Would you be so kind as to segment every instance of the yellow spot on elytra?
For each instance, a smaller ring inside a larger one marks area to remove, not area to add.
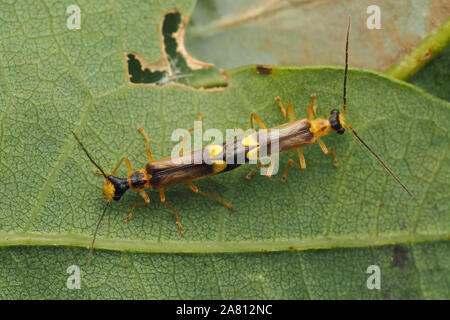
[[[246,156],[249,160],[256,160],[258,159],[259,151],[260,148],[258,147],[256,148],[255,148],[249,151]]]
[[[220,172],[226,168],[227,166],[226,162],[222,160],[217,160],[212,162],[213,170],[214,173]]]
[[[244,146],[248,147],[253,146],[258,146],[258,142],[254,139],[253,135],[249,135],[249,136],[244,137],[241,142]]]
[[[219,145],[209,145],[211,146],[207,146],[207,148],[210,154],[210,158],[213,158],[219,155],[223,152],[223,146]]]

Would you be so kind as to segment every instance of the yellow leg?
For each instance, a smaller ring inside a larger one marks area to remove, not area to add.
[[[293,159],[289,159],[287,166],[283,175],[281,179],[281,182],[285,182],[287,177],[287,175],[291,165],[293,165],[300,169],[305,170],[306,168],[306,164],[304,156],[300,148],[297,149],[297,151],[300,164],[296,163]]]
[[[257,164],[249,173],[246,177],[249,181],[251,178],[251,177],[261,166],[264,167],[264,163],[263,165],[261,162]]]
[[[312,106],[310,105],[312,104],[308,104],[308,116],[310,117],[308,117],[310,121],[313,121],[314,117],[315,114]]]
[[[164,188],[161,188],[160,191],[160,199],[163,204],[175,214],[176,218],[176,222],[179,228],[179,231],[182,235],[184,232],[184,231],[181,224],[178,214],[178,212],[168,204],[167,204],[164,193]]]
[[[316,94],[312,93],[314,94],[311,94],[311,97],[313,104],[314,105],[308,104],[308,110],[309,120],[311,121],[313,120],[315,115],[316,115],[317,107],[317,103]]]
[[[147,194],[144,190],[139,190],[139,192],[141,196],[144,200],[144,202],[136,203],[133,206],[130,213],[129,214],[125,219],[124,217],[124,222],[128,222],[131,218],[136,207],[138,206],[142,206],[150,203],[150,200]]]
[[[198,128],[196,127],[191,127],[193,128],[188,129],[183,138],[183,139],[180,151],[179,156],[182,156],[184,152],[184,150],[189,134],[196,129]],[[202,121],[203,115],[204,114],[200,113],[197,121]]]
[[[249,173],[246,177],[249,181],[250,180],[252,175],[261,167],[265,167],[265,165],[263,163],[259,162]],[[274,156],[271,156],[271,161],[267,170],[268,172],[266,175],[267,178],[271,178],[272,173],[274,168]]]
[[[216,199],[231,210],[235,210],[235,207],[228,203],[226,201],[219,197],[219,196],[206,193],[205,193],[201,191],[190,181],[187,182],[187,183],[190,189],[196,193],[197,193],[204,196],[209,197]]]
[[[289,121],[291,122],[295,121],[295,118],[293,108],[291,103],[289,102],[287,102],[287,104],[286,111],[281,101],[281,98],[277,96],[275,99],[278,105],[282,112],[285,119],[288,119],[289,116]]]
[[[267,170],[268,172],[266,176],[267,178],[271,178],[273,172],[275,160],[275,156],[271,156],[271,161]]]
[[[133,173],[129,159],[127,157],[123,157],[118,163],[112,172],[105,172],[106,175],[114,175],[118,168],[119,168],[123,161],[125,161],[127,167],[128,173],[129,176],[132,172]],[[99,174],[102,175],[102,174],[99,170],[95,168],[93,171],[95,174]]]
[[[260,127],[264,129],[266,129],[266,126],[265,125],[259,117],[254,113],[252,113],[250,117],[251,127],[253,130],[254,128],[253,120],[255,120]]]
[[[334,151],[331,147],[329,148],[327,148],[323,142],[322,142],[320,138],[317,138],[317,141],[320,147],[324,153],[324,154],[329,155],[327,154],[331,153],[333,157],[333,166],[336,167],[338,166],[338,162],[336,153]]]
[[[146,140],[147,144],[146,145],[146,151],[149,161],[149,162],[153,162],[152,157],[150,150],[150,140],[149,138],[142,128],[139,125],[136,127],[139,132],[143,135]]]
[[[316,95],[314,92],[312,95],[311,93],[311,97],[313,104],[313,114],[315,117],[317,110],[317,102]]]

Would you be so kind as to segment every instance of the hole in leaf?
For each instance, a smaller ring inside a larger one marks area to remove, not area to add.
[[[163,71],[156,71],[152,72],[148,69],[142,70],[141,64],[139,60],[137,60],[133,54],[128,54],[128,71],[130,75],[130,81],[133,83],[158,83],[163,78],[166,73]]]
[[[171,83],[176,83],[195,88],[203,88],[208,89],[226,87],[227,81],[224,75],[216,68],[211,64],[199,61],[191,57],[187,52],[184,46],[184,36],[187,20],[176,10],[172,10],[165,14],[160,30],[163,46],[165,53],[162,60],[155,63],[148,63],[136,53],[128,52],[124,53],[127,59],[129,81],[134,84],[152,84],[162,86]]]

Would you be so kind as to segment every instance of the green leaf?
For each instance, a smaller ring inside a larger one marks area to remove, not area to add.
[[[249,64],[263,64],[288,66],[319,65],[329,65],[342,66],[344,62],[345,34],[348,14],[352,17],[352,28],[350,36],[350,65],[354,67],[383,71],[400,59],[431,32],[448,18],[448,6],[440,1],[402,0],[375,3],[368,1],[321,1],[299,0],[286,1],[266,0],[242,0],[238,1],[198,0],[186,32],[186,47],[196,58],[213,63],[219,67],[227,69]],[[372,14],[366,13],[368,7],[375,4],[379,6],[381,29],[369,29],[366,22]]]
[[[7,299],[134,299],[331,299],[448,299],[450,295],[448,281],[450,260],[449,241],[433,243],[426,243],[381,247],[266,253],[228,254],[146,254],[97,251],[95,263],[89,268],[82,268],[80,290],[66,288],[67,279],[71,274],[66,271],[71,264],[85,265],[87,250],[75,248],[25,247],[0,249],[0,299]],[[367,290],[367,267],[374,264],[379,265],[381,272],[381,290]]]
[[[169,204],[179,209],[186,234],[178,235],[173,216],[152,193],[152,203],[144,208],[139,208],[130,223],[124,224],[121,220],[140,196],[130,191],[118,203],[114,203],[99,233],[97,248],[151,252],[234,252],[269,250],[304,249],[341,246],[361,246],[387,244],[397,240],[403,242],[444,239],[448,236],[449,227],[446,177],[448,173],[448,136],[444,129],[449,117],[448,104],[402,83],[369,72],[351,71],[349,77],[349,115],[347,119],[387,162],[416,196],[411,199],[351,135],[329,135],[323,140],[339,154],[340,168],[331,167],[331,158],[323,155],[316,145],[304,148],[308,167],[307,171],[292,170],[285,185],[277,181],[281,174],[271,180],[258,176],[249,181],[245,180],[248,166],[197,183],[201,190],[218,193],[237,207],[238,212],[231,212],[210,199],[198,196],[182,185],[169,188],[166,193]],[[152,141],[152,152],[155,159],[170,155],[175,143],[170,140],[173,129],[190,127],[201,111],[204,115],[203,128],[231,129],[235,127],[248,128],[249,113],[256,112],[270,127],[282,123],[283,119],[273,97],[279,95],[285,100],[294,102],[298,119],[306,116],[305,108],[311,92],[318,93],[319,115],[326,116],[331,109],[339,105],[342,85],[342,70],[329,68],[277,69],[269,76],[260,76],[252,66],[230,73],[230,88],[221,92],[200,92],[177,87],[157,88],[128,86],[110,95],[68,107],[62,104],[33,106],[36,116],[24,109],[11,106],[15,118],[5,117],[3,144],[8,155],[2,159],[1,179],[6,184],[4,201],[1,208],[2,244],[51,244],[87,246],[95,223],[104,205],[98,184],[102,179],[92,173],[92,165],[71,136],[70,129],[75,129],[94,158],[106,170],[113,169],[121,156],[129,156],[134,169],[143,168],[146,161],[144,141],[134,126],[138,124],[145,128]],[[25,171],[27,179],[17,180],[12,173]],[[282,154],[280,162],[280,172],[283,166],[292,155]],[[57,127],[62,133],[46,134],[51,127]],[[23,212],[19,219],[10,213],[11,207],[16,212]],[[124,165],[117,175],[127,176]],[[28,117],[27,126],[17,119]],[[434,111],[424,114],[423,105]],[[43,122],[38,118],[53,119]]]
[[[262,251],[296,249],[300,250],[339,247],[369,247],[400,242],[410,243],[448,239],[449,231],[448,198],[448,136],[444,129],[449,117],[449,105],[410,86],[369,72],[351,71],[349,78],[349,121],[384,158],[411,189],[415,196],[412,200],[381,168],[351,135],[325,137],[326,144],[333,147],[339,155],[340,166],[337,170],[331,166],[331,159],[323,155],[317,146],[304,147],[308,170],[291,170],[286,184],[279,183],[276,175],[271,181],[259,175],[250,181],[245,180],[248,166],[196,183],[202,191],[217,193],[237,207],[237,212],[230,212],[215,201],[194,194],[184,186],[176,186],[165,192],[169,203],[179,210],[186,234],[179,235],[172,214],[162,206],[155,193],[151,193],[152,203],[144,208],[139,208],[128,225],[121,220],[139,198],[135,193],[126,194],[108,213],[99,232],[97,247],[118,250],[173,253],[178,252],[208,253]],[[203,128],[246,128],[248,115],[254,110],[271,126],[281,123],[282,118],[273,98],[277,94],[295,103],[298,118],[306,115],[305,109],[297,106],[307,104],[309,92],[318,94],[320,116],[340,103],[342,70],[326,68],[276,69],[272,75],[261,76],[251,67],[230,73],[230,88],[222,92],[199,92],[171,86],[163,90],[146,87],[126,87],[109,96],[93,100],[89,106],[74,105],[71,111],[84,110],[85,115],[73,124],[88,149],[103,167],[112,168],[121,156],[128,155],[135,169],[141,168],[146,161],[143,140],[134,127],[137,122],[146,129],[152,140],[152,151],[155,158],[167,156],[172,148],[170,137],[173,128],[188,128],[201,110],[205,116]],[[5,117],[3,145],[9,157],[2,157],[1,179],[6,186],[1,207],[2,245],[63,245],[88,246],[95,222],[104,205],[100,195],[99,178],[91,173],[92,166],[70,135],[70,126],[66,129],[58,149],[53,136],[41,134],[32,144],[25,138],[46,130],[46,125],[56,126],[55,122],[40,122],[29,117],[28,126]],[[70,112],[65,106],[45,105],[35,114],[45,114],[46,110],[58,111],[59,116]],[[108,254],[98,259],[99,251],[94,251],[94,263],[98,269],[108,268]],[[60,250],[62,261],[81,263],[65,250]],[[22,172],[35,169],[22,180],[17,180],[12,172]],[[370,249],[349,250],[368,258]],[[249,255],[238,255],[241,264],[249,263]],[[116,297],[124,296],[133,287],[124,287]],[[444,289],[438,286],[428,294],[434,296]],[[158,256],[175,264],[171,254]],[[289,155],[282,155],[281,164],[286,164]],[[428,293],[417,287],[416,291],[425,297]],[[120,260],[130,256],[111,254]],[[434,112],[424,112],[424,105]],[[331,251],[323,254],[337,255]],[[211,296],[221,297],[210,291]]]
[[[32,18],[9,6],[14,22],[0,25],[1,42],[0,69],[0,234],[0,298],[210,298],[449,298],[448,284],[449,192],[449,104],[409,85],[371,72],[353,69],[349,74],[347,120],[386,161],[416,195],[411,199],[348,132],[342,136],[331,134],[323,140],[338,153],[340,166],[336,170],[317,145],[304,148],[308,170],[291,169],[285,185],[278,181],[280,173],[270,180],[257,174],[250,182],[244,178],[251,166],[243,166],[233,171],[196,183],[200,190],[220,195],[238,208],[232,213],[215,201],[195,194],[182,184],[166,190],[167,202],[179,210],[185,234],[179,235],[173,215],[160,203],[157,192],[150,192],[151,204],[137,209],[130,223],[122,223],[133,203],[140,201],[138,193],[129,192],[109,210],[100,228],[96,247],[110,250],[95,250],[92,268],[85,268],[88,250],[79,247],[89,246],[95,224],[104,206],[99,183],[102,179],[92,173],[92,166],[69,132],[75,130],[98,164],[107,170],[112,169],[121,157],[128,156],[135,170],[146,164],[144,140],[134,127],[139,123],[151,137],[153,158],[169,156],[175,143],[170,138],[174,128],[190,128],[200,112],[204,114],[203,129],[249,128],[249,114],[256,112],[269,127],[284,121],[274,100],[276,95],[293,103],[297,118],[305,117],[310,93],[317,92],[320,116],[326,117],[331,109],[341,105],[343,69],[339,68],[276,68],[271,75],[259,75],[254,66],[229,71],[229,87],[223,90],[201,91],[178,86],[130,86],[126,78],[123,51],[135,51],[149,61],[160,59],[159,37],[154,32],[164,12],[176,6],[172,4],[156,9],[149,4],[121,2],[92,7],[79,4],[86,17],[79,33],[65,28],[65,5],[36,5]],[[82,290],[66,289],[67,267],[74,264],[82,267]],[[382,290],[368,290],[366,268],[374,263],[383,271]],[[283,154],[280,158],[280,171],[294,154]],[[187,5],[179,10],[188,15],[192,7]],[[118,175],[126,175],[122,167]]]

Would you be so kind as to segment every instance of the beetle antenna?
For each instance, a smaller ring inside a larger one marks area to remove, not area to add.
[[[100,217],[97,223],[90,249],[88,259],[87,265],[90,266],[93,252],[94,245],[98,229],[102,220],[104,216],[106,211],[110,204],[110,201],[108,200],[106,205],[101,216]]]
[[[362,139],[350,125],[348,122],[346,125],[352,132],[355,136],[379,162],[385,169],[402,187],[412,198],[413,195],[406,186],[394,173],[388,166],[374,150]],[[348,19],[348,23],[346,35],[345,61],[344,81],[343,90],[343,116],[347,115],[346,114],[346,87],[347,83],[348,63],[348,58],[349,36],[351,24],[351,17],[349,14]]]
[[[348,55],[349,39],[349,35],[351,24],[351,18],[349,14],[348,19],[348,23],[346,36],[346,40],[345,59],[345,69],[344,76],[343,95],[343,116],[347,115],[346,114],[346,86],[347,82],[348,62]]]
[[[92,158],[84,146],[79,139],[76,134],[72,131],[72,133],[79,144],[83,150],[86,154],[89,159],[100,171],[106,179],[108,179],[105,173],[100,167]]]
[[[348,123],[346,123],[346,125],[352,132],[361,143],[370,151],[391,176],[395,179],[410,196],[413,197],[413,195],[403,182],[402,184],[402,182],[387,165],[373,149],[364,141]]]

